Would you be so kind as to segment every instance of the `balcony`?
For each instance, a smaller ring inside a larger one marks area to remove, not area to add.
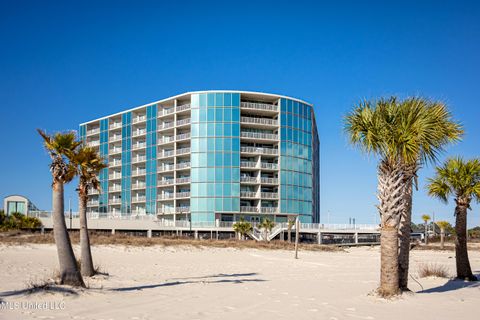
[[[118,154],[122,152],[122,148],[111,148],[113,149],[109,149],[109,155]]]
[[[109,199],[109,202],[108,202],[110,205],[121,204],[121,202],[122,202],[120,198],[112,198],[114,199]]]
[[[176,136],[176,140],[179,141],[177,140],[182,140],[189,139],[190,137],[190,133],[182,133],[184,134],[180,134]]]
[[[163,137],[158,139],[158,143],[159,145],[167,143],[170,143],[175,141],[175,137],[173,136],[165,136]]]
[[[244,153],[260,154],[273,155],[277,155],[278,153],[278,149],[270,148],[251,147],[241,147],[241,152]]]
[[[245,176],[241,176],[240,178],[240,182],[245,183],[258,183],[258,179],[255,177]]]
[[[175,180],[173,179],[162,179],[157,181],[157,185],[160,186],[173,185]]]
[[[100,128],[94,128],[96,129],[87,130],[86,133],[87,136],[96,134],[100,133]]]
[[[171,128],[175,127],[174,126],[174,122],[172,121],[173,122],[168,122],[161,124],[158,126],[158,130],[163,130]]]
[[[176,198],[186,198],[190,197],[190,192],[177,192],[176,194]]]
[[[165,172],[174,170],[174,165],[163,165],[165,166],[160,166],[157,171],[160,172]]]
[[[132,197],[131,201],[132,203],[136,203],[145,202],[146,201],[146,197],[144,196],[135,196],[137,197]]]
[[[109,129],[111,130],[115,129],[120,128],[122,127],[122,123],[120,122],[116,122],[111,124],[110,123]]]
[[[91,201],[87,201],[87,207],[97,206],[99,205],[99,201],[98,200],[94,201],[96,200],[89,200]]]
[[[109,176],[109,180],[112,180],[121,179],[122,176],[121,173],[113,173],[115,174],[110,174]]]
[[[176,112],[180,112],[183,111],[188,110],[192,107],[191,106],[190,104],[186,104],[182,105],[176,107]]]
[[[278,140],[278,135],[276,134],[266,133],[252,132],[248,132],[242,131],[241,133],[241,137],[244,138],[258,139],[265,140]]]
[[[166,109],[164,109],[158,112],[158,116],[160,117],[172,114],[176,111],[175,110],[172,106],[172,108]]]
[[[188,125],[190,124],[190,120],[192,119],[188,118],[186,119],[178,120],[176,123],[177,128],[179,126]]]
[[[261,103],[245,102],[241,102],[241,106],[242,108],[259,110],[274,111],[278,111],[278,106],[270,104]]]
[[[186,213],[190,212],[190,206],[179,206],[181,207],[176,207],[175,212],[178,213]]]
[[[139,169],[132,171],[131,174],[132,177],[145,175],[146,174],[146,170],[144,169]]]
[[[108,191],[111,192],[120,192],[121,190],[121,186],[119,185],[115,185],[113,186],[108,188]]]
[[[257,193],[252,191],[241,191],[240,194],[241,197],[246,198],[257,198]]]
[[[264,184],[278,184],[278,178],[261,177],[261,183]]]
[[[158,197],[159,200],[173,200],[175,197],[174,193],[163,193],[165,194],[160,194]]]
[[[244,168],[256,168],[257,166],[257,162],[249,161],[241,161],[240,164],[241,167]]]
[[[177,178],[176,181],[177,184],[181,184],[190,183],[191,180],[190,177],[180,177],[182,178]]]
[[[188,147],[189,148],[184,148],[178,149],[176,150],[176,154],[179,155],[190,153],[191,149]]]
[[[131,162],[132,163],[136,163],[145,162],[146,160],[146,156],[134,156],[136,157],[132,157]]]
[[[117,167],[122,166],[122,161],[118,159],[114,159],[116,160],[109,162],[109,168]]]
[[[144,129],[142,130],[136,130],[132,132],[132,137],[136,137],[145,135],[146,134],[146,130]]]
[[[99,193],[99,191],[95,189],[91,189],[93,190],[89,190],[89,195],[98,195]]]
[[[176,169],[185,169],[190,168],[190,162],[182,162],[184,163],[179,163],[176,165]]]
[[[132,145],[132,150],[136,150],[139,149],[146,148],[146,143],[142,142],[144,143],[137,143]]]
[[[241,122],[243,123],[256,124],[263,125],[267,125],[278,126],[278,120],[274,119],[259,118],[251,117],[241,117]]]
[[[174,150],[171,150],[167,151],[159,152],[159,158],[164,158],[174,156],[175,154]]]
[[[261,168],[264,169],[277,170],[278,168],[278,164],[276,163],[261,162]]]
[[[258,213],[258,209],[257,207],[249,206],[241,206],[240,208],[240,212],[253,213]]]
[[[131,187],[132,190],[145,189],[146,185],[146,183],[135,183],[137,184],[132,184]]]
[[[134,124],[136,123],[140,123],[146,121],[146,116],[144,115],[140,116],[137,116],[132,119],[132,123]]]
[[[262,207],[260,208],[262,213],[276,213],[278,212],[278,208],[276,207]]]
[[[100,141],[98,140],[94,141],[87,142],[87,146],[91,147],[95,147],[100,145]]]
[[[278,198],[278,193],[276,192],[261,192],[261,198],[270,199],[274,199]]]
[[[122,140],[122,136],[120,135],[113,135],[115,136],[111,136],[109,139],[109,142],[121,141]]]

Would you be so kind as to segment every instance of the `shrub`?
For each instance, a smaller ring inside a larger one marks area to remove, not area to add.
[[[433,276],[436,277],[444,278],[448,277],[448,271],[446,267],[445,266],[434,263],[429,263],[431,264],[421,264],[418,269],[418,274],[421,278]]]
[[[0,230],[5,231],[9,230],[24,229],[33,229],[40,228],[42,225],[41,221],[35,217],[29,217],[17,212],[15,212],[8,216],[3,215],[2,217],[0,214]]]

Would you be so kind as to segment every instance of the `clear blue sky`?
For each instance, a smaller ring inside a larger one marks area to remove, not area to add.
[[[17,193],[26,195],[44,210],[51,207],[49,159],[34,128],[43,128],[49,131],[77,129],[79,123],[190,90],[231,89],[272,92],[301,98],[314,104],[321,140],[321,210],[324,223],[330,211],[330,222],[346,223],[351,216],[359,223],[372,223],[376,216],[376,161],[363,155],[349,146],[342,130],[342,117],[359,99],[393,95],[405,96],[418,94],[447,102],[455,117],[464,124],[466,131],[464,141],[449,148],[447,155],[480,156],[480,7],[473,2],[451,1],[398,1],[397,5],[382,1],[334,1],[330,3],[295,1],[188,2],[132,1],[93,2],[83,1],[68,5],[65,1],[3,1],[0,5],[0,87],[1,119],[0,196]],[[425,179],[434,172],[431,165],[421,171],[420,188],[414,198],[414,220],[419,222],[421,214],[435,212],[437,219],[453,220],[453,204],[446,206],[425,194]],[[475,205],[469,216],[470,225],[478,225],[480,221],[479,205]],[[74,184],[66,189],[66,199],[72,197],[76,209]]]

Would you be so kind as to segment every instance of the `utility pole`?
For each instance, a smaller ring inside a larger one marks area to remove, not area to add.
[[[72,214],[71,201],[71,197],[69,197],[69,213],[70,231],[72,228]]]
[[[299,234],[300,225],[299,221],[299,217],[297,215],[295,226],[296,231],[295,229],[296,234],[295,239],[295,259],[298,259],[298,252]]]

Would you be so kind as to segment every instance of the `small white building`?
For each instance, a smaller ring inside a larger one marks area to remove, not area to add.
[[[38,208],[27,198],[23,196],[19,195],[11,195],[4,198],[4,210],[6,215],[9,215],[16,212],[26,215],[31,211],[38,211]]]

